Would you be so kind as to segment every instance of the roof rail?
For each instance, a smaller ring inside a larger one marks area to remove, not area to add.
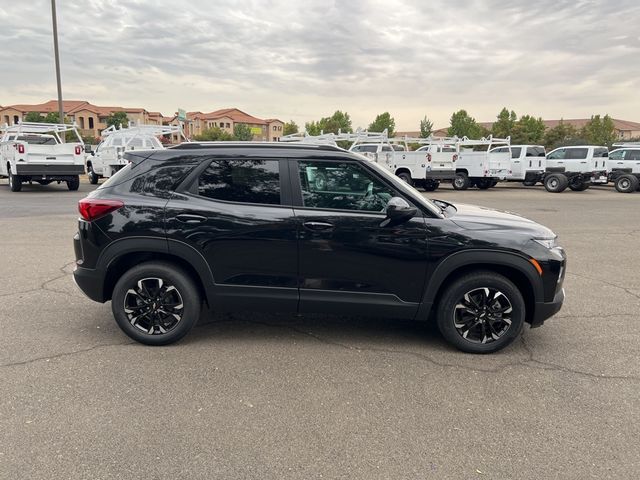
[[[612,144],[612,147],[640,147],[640,142],[618,142]]]
[[[186,136],[181,125],[158,125],[138,124],[130,121],[127,127],[120,125],[118,129],[114,124],[103,130],[100,135],[104,138],[111,136],[120,136],[133,137],[142,135],[153,136],[157,136],[173,134],[177,134],[188,142],[190,141]]]
[[[18,123],[11,126],[5,123],[5,124],[0,130],[3,136],[3,140],[10,135],[35,134],[37,135],[52,134],[62,143],[62,138],[60,135],[70,131],[74,133],[78,140],[78,143],[84,144],[76,123],[71,124],[59,123],[33,122],[27,122],[19,121]]]

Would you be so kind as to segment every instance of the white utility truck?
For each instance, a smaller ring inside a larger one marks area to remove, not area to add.
[[[636,191],[640,191],[640,142],[628,142],[624,143],[617,143],[613,145],[614,150],[609,153],[607,164],[608,180],[613,182],[617,191],[621,193],[630,193]]]
[[[608,147],[587,145],[585,146],[568,146],[556,148],[547,154],[547,164],[542,181],[547,191],[554,193],[560,193],[568,187],[574,191],[584,191],[591,185],[604,185],[608,183],[607,167]]]
[[[4,125],[0,139],[0,176],[8,178],[11,192],[19,192],[22,188],[22,182],[36,182],[42,185],[47,185],[53,182],[65,182],[69,190],[77,190],[79,186],[79,175],[84,173],[84,144],[75,124],[58,124],[31,122],[20,122],[12,126]],[[64,143],[63,139],[68,132],[73,132],[75,138],[73,142]]]
[[[456,164],[456,175],[453,181],[453,188],[459,190],[464,190],[475,185],[480,189],[487,189],[495,185],[501,180],[505,180],[508,174],[511,161],[510,142],[510,137],[502,138],[495,138],[491,135],[474,141],[465,137],[457,143],[458,151],[458,156]],[[496,145],[504,147],[504,151],[492,151]]]
[[[90,151],[86,161],[87,173],[91,184],[97,184],[100,178],[109,178],[129,162],[124,157],[124,152],[135,150],[156,150],[165,148],[160,141],[158,137],[165,135],[177,134],[186,139],[181,126],[143,125],[136,125],[131,122],[127,128],[111,126],[101,132],[102,141],[98,145],[95,151]]]
[[[545,147],[540,145],[512,145],[509,147],[502,146],[491,150],[492,153],[504,153],[510,150],[511,154],[509,169],[506,180],[512,182],[521,182],[526,186],[532,186],[542,181],[546,166],[546,154]]]

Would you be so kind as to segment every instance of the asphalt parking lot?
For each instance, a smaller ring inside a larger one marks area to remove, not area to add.
[[[541,187],[499,186],[488,191],[455,192],[447,186],[428,196],[453,201],[473,203],[519,212],[554,229],[569,254],[565,308],[540,329],[526,330],[521,340],[500,353],[488,356],[465,355],[448,347],[436,331],[422,324],[364,318],[252,314],[206,316],[186,339],[173,347],[152,348],[133,343],[114,325],[109,304],[96,304],[85,298],[71,281],[77,200],[93,188],[84,179],[79,192],[68,192],[64,186],[24,186],[22,193],[11,193],[5,180],[0,181],[0,298],[0,365],[2,392],[0,406],[0,479],[225,478],[231,479],[334,478],[396,479],[453,478],[637,478],[640,467],[640,275],[637,270],[640,247],[640,194],[620,194],[610,187],[597,187],[578,193],[549,194]]]

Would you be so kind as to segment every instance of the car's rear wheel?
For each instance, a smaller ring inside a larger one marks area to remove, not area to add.
[[[478,189],[484,190],[488,189],[493,186],[493,182],[491,179],[485,178],[481,178],[483,179],[479,179],[475,182]]]
[[[631,193],[637,190],[640,184],[639,179],[633,175],[623,175],[616,179],[615,183],[615,187],[618,192],[623,193]]]
[[[410,185],[413,185],[413,181],[411,176],[409,173],[405,172],[402,172],[397,174],[398,178],[399,178],[404,182]]]
[[[455,190],[464,190],[468,189],[470,185],[470,181],[468,176],[466,173],[462,172],[458,172],[455,177],[452,183]]]
[[[559,193],[564,191],[568,187],[569,183],[568,179],[565,175],[561,174],[549,174],[544,180],[544,184],[545,188],[548,192],[555,193]]]
[[[433,180],[427,179],[429,180],[425,180],[424,185],[423,187],[425,191],[434,191],[439,187],[440,183],[439,181]]]
[[[22,180],[21,176],[12,174],[12,173],[9,166],[8,169],[8,178],[10,190],[13,192],[20,192],[22,188]]]
[[[579,180],[575,179],[577,180],[571,181],[569,183],[569,188],[573,191],[584,191],[589,188],[590,184],[589,182],[581,181],[583,180]]]
[[[525,322],[526,308],[522,294],[514,284],[502,275],[488,271],[481,271],[463,276],[449,285],[438,306],[437,320],[440,331],[446,340],[460,350],[471,353],[491,353],[506,347],[521,333]]]
[[[78,190],[80,182],[79,177],[80,176],[76,176],[72,178],[74,179],[68,180],[66,182],[69,191],[74,191]]]
[[[201,299],[197,286],[188,274],[175,265],[162,262],[147,262],[134,267],[126,272],[115,285],[112,298],[112,311],[118,325],[130,338],[148,345],[165,345],[173,343],[184,337],[198,321],[201,309]]]

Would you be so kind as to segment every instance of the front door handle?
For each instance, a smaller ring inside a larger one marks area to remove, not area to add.
[[[303,223],[304,227],[310,230],[317,231],[328,230],[334,228],[333,224],[327,222],[309,221],[308,221]]]
[[[207,219],[205,216],[193,214],[180,214],[176,216],[177,220],[184,223],[194,224],[197,223],[202,223],[206,221]]]

